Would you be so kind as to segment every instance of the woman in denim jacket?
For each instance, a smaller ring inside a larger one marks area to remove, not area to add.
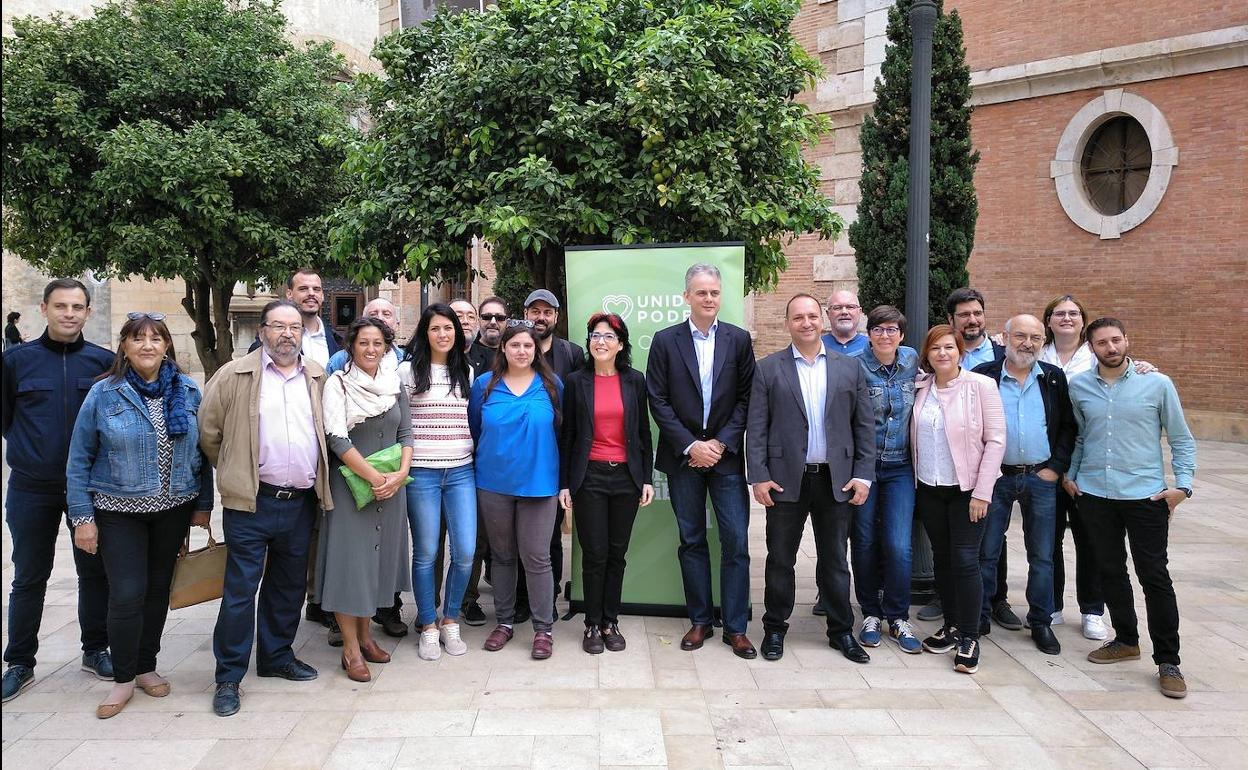
[[[858,639],[865,646],[878,647],[884,632],[904,653],[921,654],[921,645],[909,622],[908,610],[911,602],[912,525],[915,501],[914,473],[909,450],[909,425],[919,364],[917,351],[901,345],[906,329],[906,318],[895,306],[883,305],[871,310],[867,316],[868,348],[855,354],[864,369],[875,414],[876,430],[876,479],[864,504],[854,508],[851,551],[856,595],[864,618]]]
[[[71,441],[67,469],[67,501],[76,546],[90,553],[100,552],[109,582],[108,634],[114,662],[115,686],[95,712],[101,720],[117,715],[130,700],[136,686],[152,698],[169,695],[171,685],[156,672],[156,657],[167,614],[171,581],[177,554],[191,523],[207,527],[213,502],[211,469],[199,450],[197,414],[201,400],[200,388],[177,366],[171,335],[160,313],[130,313],[120,332],[120,342],[112,368],[90,389],[77,419]]]

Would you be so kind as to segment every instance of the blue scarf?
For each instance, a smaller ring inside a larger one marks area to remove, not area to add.
[[[187,415],[185,391],[178,380],[179,374],[174,364],[167,360],[162,362],[158,378],[152,383],[147,382],[135,372],[133,368],[126,368],[126,380],[136,392],[147,398],[163,398],[166,432],[171,436],[184,436],[189,432],[189,420]]]

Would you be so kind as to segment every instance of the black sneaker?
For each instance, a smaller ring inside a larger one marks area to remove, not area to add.
[[[461,616],[461,620],[466,624],[470,626],[483,626],[486,622],[487,618],[483,610],[478,602],[469,602],[463,609]]]
[[[1019,630],[1023,628],[1023,623],[1014,612],[1010,604],[1004,600],[995,604],[992,609],[992,619],[1002,627],[1008,630]]]
[[[32,668],[21,664],[15,664],[8,667],[3,676],[3,702],[8,702],[15,698],[35,681]]]
[[[390,637],[401,638],[407,635],[408,629],[401,617],[400,611],[395,608],[392,607],[388,608],[379,608],[371,620],[376,623],[382,626],[384,633]]]
[[[101,680],[110,681],[114,679],[114,671],[110,653],[106,650],[83,653],[81,665],[82,670],[91,673]]]
[[[959,636],[957,650],[954,659],[954,670],[962,673],[973,674],[977,671],[979,659],[979,644],[978,639],[967,636]]]
[[[944,654],[954,650],[957,645],[958,634],[952,626],[942,626],[937,632],[922,641],[922,646],[927,652],[938,654]]]

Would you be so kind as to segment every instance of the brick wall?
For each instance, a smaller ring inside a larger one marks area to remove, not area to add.
[[[1072,224],[1060,207],[1048,169],[1059,138],[1072,114],[1102,91],[1086,91],[980,107],[973,116],[973,140],[982,157],[975,180],[981,210],[970,267],[973,283],[987,294],[990,327],[995,330],[1014,312],[1038,313],[1052,296],[1068,292],[1077,295],[1093,316],[1111,314],[1126,322],[1134,354],[1152,362],[1173,376],[1187,407],[1248,414],[1248,396],[1237,373],[1243,343],[1236,331],[1248,325],[1248,212],[1244,185],[1248,175],[1248,100],[1244,99],[1248,70],[1240,69],[1134,84],[1125,89],[1151,101],[1166,117],[1180,155],[1161,205],[1149,219],[1117,240],[1102,240]]]
[[[972,71],[1161,39],[1248,23],[1248,4],[1242,0],[1200,0],[1196,2],[1176,2],[1169,0],[1049,0],[946,0],[945,9],[957,8],[963,20],[968,62]]]

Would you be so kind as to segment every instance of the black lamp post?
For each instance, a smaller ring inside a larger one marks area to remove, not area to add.
[[[909,13],[913,44],[911,83],[906,262],[906,296],[907,336],[919,348],[928,331],[929,294],[930,166],[931,89],[933,33],[937,18],[937,9],[934,0],[914,0]],[[933,560],[930,543],[922,526],[916,521],[912,531],[912,601],[917,604],[929,602],[934,596]]]

